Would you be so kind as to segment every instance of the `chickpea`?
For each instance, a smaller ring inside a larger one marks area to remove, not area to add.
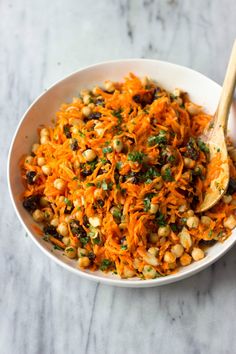
[[[149,241],[152,243],[157,243],[157,242],[159,238],[159,236],[157,234],[153,233],[152,232],[149,236]]]
[[[158,254],[159,250],[160,249],[156,247],[152,247],[148,249],[148,253],[149,253],[154,256],[156,257]]]
[[[83,96],[89,95],[89,90],[86,89],[82,89],[80,92],[80,96],[85,97]]]
[[[57,227],[59,224],[59,219],[57,218],[53,218],[50,223],[52,226]]]
[[[232,199],[232,196],[230,195],[224,195],[222,198],[223,202],[226,204],[227,204],[231,203]]]
[[[159,263],[156,257],[152,254],[148,252],[145,252],[147,253],[143,256],[143,260],[150,265],[155,266],[157,266]]]
[[[83,98],[83,102],[85,105],[89,105],[87,104],[91,103],[91,96],[89,95],[84,95]]]
[[[230,216],[226,218],[223,222],[224,227],[228,228],[232,230],[234,227],[235,229],[236,224],[236,220],[234,216],[232,215],[230,215]]]
[[[184,227],[180,233],[179,232],[180,242],[185,249],[189,249],[192,245],[192,240],[191,236],[186,228]]]
[[[95,108],[95,104],[93,103],[89,103],[88,106],[89,108],[94,109]]]
[[[42,168],[42,172],[46,175],[50,175],[51,173],[51,167],[47,166],[49,165],[44,165],[40,168]]]
[[[100,88],[97,86],[96,86],[92,89],[92,93],[94,96],[98,96],[99,94]]]
[[[27,156],[25,159],[25,163],[28,164],[32,165],[33,163],[33,157],[31,156]]]
[[[186,213],[188,217],[194,216],[194,211],[192,210],[188,210],[187,213]]]
[[[84,116],[87,117],[92,113],[90,112],[92,112],[90,107],[83,107],[81,111]]]
[[[206,226],[210,226],[211,220],[211,218],[207,216],[203,215],[202,217],[201,215],[201,223]]]
[[[94,150],[90,149],[88,149],[84,151],[83,154],[83,155],[86,160],[86,161],[90,162],[94,160],[96,157],[97,156]]]
[[[101,226],[101,218],[99,216],[95,216],[93,217],[89,217],[89,219],[88,219],[90,224],[94,227],[97,228],[95,227]]]
[[[42,128],[40,132],[40,136],[42,137],[43,136],[49,136],[50,134],[49,130],[46,128]]]
[[[41,197],[40,200],[40,206],[43,207],[47,207],[49,203],[46,197]]]
[[[49,143],[49,141],[50,141],[48,136],[46,135],[44,135],[40,137],[40,141],[41,145],[43,145]]]
[[[165,225],[167,226],[160,226],[158,229],[158,235],[161,237],[165,237],[169,236],[169,235],[171,231],[171,229],[169,225]]]
[[[90,261],[88,257],[81,257],[80,259],[79,257],[78,263],[79,267],[84,268],[88,267],[90,265]]]
[[[149,265],[145,265],[142,272],[146,280],[147,279],[152,279],[156,278],[157,274],[157,273],[154,267],[153,267]]]
[[[124,267],[123,274],[124,278],[131,278],[135,275],[135,271],[130,268],[131,267],[125,266]]]
[[[191,103],[193,102],[189,102],[187,103],[186,104],[186,108],[188,112],[192,115],[195,115],[200,114],[202,109],[200,108],[202,107],[195,104]]]
[[[203,250],[199,248],[195,247],[194,247],[191,254],[194,261],[198,261],[204,258],[205,255]]]
[[[111,81],[107,80],[104,84],[105,90],[110,93],[114,92],[115,91],[115,87],[113,83]]]
[[[191,256],[189,254],[185,253],[180,257],[180,263],[182,266],[186,266],[190,264],[192,260]]]
[[[51,209],[49,208],[48,208],[44,210],[44,218],[47,222],[48,221],[52,220],[54,215]]]
[[[88,251],[86,249],[82,248],[79,247],[77,250],[78,259],[79,258],[84,257],[88,255]]]
[[[68,246],[67,248],[66,246],[64,253],[65,251],[65,254],[68,258],[73,259],[76,257],[77,252],[76,248],[72,246]]]
[[[64,180],[63,180],[59,178],[55,180],[54,183],[54,187],[59,190],[61,191],[65,189],[65,184]]]
[[[45,158],[43,157],[39,157],[37,160],[38,167],[39,166],[43,166],[45,163]]]
[[[176,259],[176,256],[171,252],[167,251],[166,253],[165,251],[164,257],[164,261],[168,263],[174,263]]]
[[[70,242],[70,238],[68,237],[64,237],[63,236],[62,241],[66,246],[69,246]]]
[[[97,123],[95,127],[94,128],[94,129],[98,135],[99,136],[101,137],[104,133],[104,129],[102,127],[102,123],[100,122],[98,123]]]
[[[178,211],[181,213],[185,212],[187,209],[187,205],[185,204],[183,204],[179,206]]]
[[[39,223],[43,221],[44,219],[44,214],[41,210],[37,209],[33,212],[32,216],[34,220],[35,221]]]
[[[157,204],[155,204],[151,203],[149,211],[151,214],[156,214],[159,208]]]
[[[97,188],[99,189],[95,189],[94,194],[94,198],[97,200],[102,199],[104,198],[106,193],[102,188]]]
[[[64,237],[68,236],[68,232],[69,233],[67,224],[64,222],[63,222],[59,224],[57,228],[58,233]]]
[[[184,253],[184,249],[182,245],[181,244],[177,244],[173,246],[172,245],[171,251],[175,256],[176,258],[180,258],[183,254]]]
[[[123,148],[123,144],[121,140],[119,139],[114,139],[113,142],[113,147],[115,151],[119,153],[121,152]]]
[[[40,145],[36,143],[34,144],[33,144],[32,148],[32,152],[35,153],[36,153]]]
[[[189,228],[197,228],[199,224],[199,218],[196,216],[191,216],[187,218],[187,222],[186,223]]]
[[[184,165],[185,167],[190,169],[194,168],[196,163],[195,162],[195,161],[189,158],[184,158]]]
[[[155,187],[157,190],[161,190],[161,189],[163,186],[163,181],[161,177],[160,179],[157,183],[156,181]]]

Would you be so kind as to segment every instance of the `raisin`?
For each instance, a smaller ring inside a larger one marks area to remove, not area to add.
[[[70,145],[70,146],[73,152],[74,151],[78,150],[78,148],[79,148],[77,139],[72,139],[72,141]]]
[[[33,185],[35,183],[36,177],[36,172],[34,171],[28,171],[26,174],[26,179],[28,184]]]
[[[89,120],[98,119],[101,117],[101,113],[99,112],[92,112],[88,117]]]
[[[63,126],[63,131],[65,135],[67,138],[71,138],[71,134],[70,129],[71,126],[68,124],[67,124]]]
[[[87,235],[86,231],[84,229],[80,224],[78,220],[73,219],[70,223],[70,226],[72,234],[78,238],[82,237],[86,237]]]
[[[23,207],[28,211],[31,212],[35,211],[38,207],[40,199],[40,196],[38,195],[35,195],[28,197],[24,199],[23,203]]]
[[[62,239],[62,237],[57,231],[55,226],[51,225],[48,225],[44,227],[43,230],[44,234],[47,235],[52,236],[60,240]]]
[[[236,180],[231,178],[230,178],[227,191],[228,192],[226,193],[231,195],[236,192]]]

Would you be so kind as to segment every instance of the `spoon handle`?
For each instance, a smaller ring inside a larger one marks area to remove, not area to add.
[[[227,128],[227,126],[229,111],[231,104],[234,92],[236,81],[236,41],[235,39],[228,65],[224,81],[220,98],[216,113],[217,119],[216,126],[220,127],[221,126],[222,126],[226,134]]]

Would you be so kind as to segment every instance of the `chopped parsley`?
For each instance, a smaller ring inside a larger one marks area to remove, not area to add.
[[[64,198],[64,201],[66,205],[71,207],[72,206],[72,202],[67,198]]]
[[[128,155],[128,161],[136,162],[141,163],[143,162],[145,156],[146,156],[143,152],[137,151],[132,151],[134,152],[130,152]]]
[[[159,134],[155,136],[150,136],[148,139],[148,145],[151,146],[165,144],[167,144],[167,140],[166,131],[162,130],[160,130]]]
[[[80,239],[79,239],[82,244],[82,246],[85,246],[89,241],[90,240],[88,236],[84,237],[80,237]]]
[[[103,271],[108,269],[112,264],[112,262],[111,261],[107,259],[103,259],[101,263],[100,269]]]
[[[78,133],[80,136],[80,137],[84,138],[85,136],[85,134],[80,131],[78,131]]]
[[[106,191],[109,190],[113,189],[112,188],[113,183],[112,182],[108,182],[108,184],[104,179],[101,184],[101,188]]]
[[[109,153],[111,153],[113,150],[114,149],[110,146],[103,148],[102,150],[104,154]]]
[[[118,124],[120,125],[122,123],[122,119],[123,119],[121,114],[123,110],[121,108],[117,110],[114,110],[112,113],[112,115],[118,118]]]
[[[155,219],[156,223],[160,226],[165,226],[165,224],[166,226],[165,215],[160,212],[158,212],[155,217]]]
[[[165,181],[169,182],[174,180],[172,174],[170,167],[167,167],[165,170],[165,171],[162,177]]]
[[[127,245],[122,245],[121,248],[123,250],[127,250]]]
[[[144,211],[147,212],[149,210],[151,205],[151,201],[154,195],[153,193],[150,193],[146,195],[143,201],[144,205]]]
[[[199,139],[197,143],[200,150],[206,153],[209,153],[209,149],[207,145],[201,140]]]

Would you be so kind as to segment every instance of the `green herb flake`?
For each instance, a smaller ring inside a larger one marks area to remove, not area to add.
[[[111,153],[113,150],[114,149],[110,146],[103,148],[102,150],[104,154],[109,153]]]
[[[79,131],[78,132],[79,136],[83,138],[85,137],[85,134],[83,132]]]
[[[169,167],[167,168],[166,168],[164,173],[162,177],[165,181],[170,182],[174,180],[173,175],[172,177],[172,173],[170,167]]]
[[[127,245],[122,245],[121,248],[123,250],[127,250]]]
[[[199,139],[197,143],[200,150],[206,153],[209,153],[209,149],[207,145],[201,140]]]
[[[167,140],[166,131],[162,130],[160,130],[159,134],[155,136],[150,136],[148,139],[148,145],[151,146],[165,144],[167,144]]]
[[[151,205],[151,201],[154,195],[153,193],[150,193],[146,195],[143,201],[144,205],[144,211],[147,212],[149,210]]]
[[[101,188],[106,191],[113,189],[112,188],[113,183],[112,182],[108,182],[108,184],[104,179],[101,184]]]
[[[155,217],[155,220],[159,226],[165,226],[167,224],[165,220],[165,215],[160,212],[158,212]]]
[[[123,164],[122,163],[121,161],[120,161],[116,163],[116,167],[119,171],[121,169]]]
[[[112,115],[116,117],[117,119],[118,117],[118,124],[120,125],[122,123],[122,119],[123,119],[121,114],[123,110],[121,109],[117,109],[119,110],[114,110],[112,113]]]
[[[130,152],[128,155],[128,161],[136,162],[141,163],[143,162],[144,158],[146,155],[142,152],[136,151],[132,151],[134,152]]]
[[[101,263],[100,269],[103,271],[108,269],[112,264],[112,262],[111,261],[107,259],[103,259]]]
[[[78,180],[78,177],[76,175],[75,178],[74,176],[72,180]]]
[[[67,198],[64,198],[64,201],[66,205],[71,207],[72,206],[72,202]]]
[[[87,187],[95,186],[95,184],[93,183],[87,183],[86,186]]]
[[[79,239],[82,245],[84,246],[89,242],[90,238],[87,236],[85,237],[80,237],[80,239]]]

